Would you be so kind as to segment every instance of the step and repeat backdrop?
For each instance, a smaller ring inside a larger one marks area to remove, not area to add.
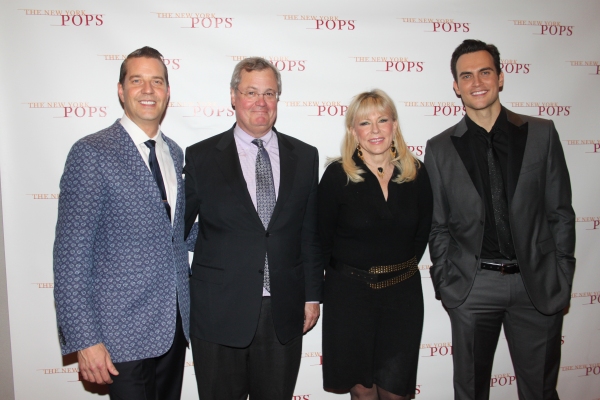
[[[389,93],[398,108],[401,128],[412,151],[422,160],[427,139],[459,121],[465,113],[460,100],[453,92],[449,61],[453,50],[463,39],[476,38],[499,46],[505,78],[501,102],[514,112],[553,119],[560,133],[572,180],[577,221],[577,266],[571,304],[564,321],[561,368],[558,390],[562,400],[600,399],[600,26],[599,0],[508,0],[501,2],[425,0],[319,1],[286,2],[271,0],[252,2],[234,1],[149,0],[4,0],[0,6],[2,90],[0,94],[0,163],[12,356],[16,399],[92,399],[106,391],[79,381],[77,358],[60,356],[53,298],[52,252],[60,179],[68,151],[74,142],[113,123],[122,113],[116,92],[120,63],[130,51],[149,44],[164,55],[171,82],[171,100],[161,129],[183,148],[228,129],[236,120],[229,99],[229,79],[236,63],[247,56],[264,56],[281,71],[283,86],[276,129],[318,147],[322,163],[339,152],[346,109],[354,94],[377,87]],[[452,344],[448,315],[434,296],[428,270],[430,262],[427,253],[420,262],[426,311],[416,392],[416,399],[452,399]],[[293,400],[323,400],[349,397],[324,392],[321,383],[321,330],[318,324],[304,339],[302,364]],[[490,383],[492,399],[517,399],[516,381],[504,335],[501,336]],[[183,399],[197,399],[191,351],[186,363]]]

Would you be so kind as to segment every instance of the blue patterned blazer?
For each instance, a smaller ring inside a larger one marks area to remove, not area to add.
[[[54,253],[55,297],[60,344],[64,355],[103,342],[115,363],[161,356],[169,350],[175,334],[177,301],[180,309],[185,336],[189,339],[189,272],[188,251],[195,243],[194,231],[188,238],[189,247],[184,243],[184,185],[182,177],[183,152],[175,142],[163,135],[175,165],[177,180],[177,198],[173,226],[166,214],[156,182],[127,132],[117,120],[112,126],[83,138],[74,144],[68,156],[60,185],[60,194]]]

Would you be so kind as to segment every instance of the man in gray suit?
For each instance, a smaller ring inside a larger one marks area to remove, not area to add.
[[[552,121],[516,114],[502,107],[498,97],[504,81],[498,48],[477,40],[465,40],[453,53],[451,64],[455,92],[462,99],[467,115],[457,124],[428,141],[425,158],[434,196],[433,224],[430,237],[431,275],[437,297],[447,309],[451,319],[454,360],[454,390],[456,399],[488,399],[493,359],[502,325],[508,343],[517,380],[519,399],[558,399],[556,385],[560,362],[561,333],[564,309],[568,307],[575,264],[575,216],[571,204],[570,179],[558,134]]]

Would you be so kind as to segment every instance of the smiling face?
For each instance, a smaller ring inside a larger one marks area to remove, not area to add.
[[[270,98],[260,95],[255,98],[249,98],[244,94],[254,92],[261,94],[268,92],[272,92],[277,93],[278,89],[277,80],[274,73],[269,69],[262,70],[254,70],[250,72],[242,70],[240,75],[241,79],[237,89],[231,89],[231,102],[235,109],[236,115],[236,121],[240,128],[250,135],[256,138],[260,138],[270,131],[274,124],[277,116],[277,97]]]
[[[392,113],[387,110],[373,110],[364,116],[357,115],[352,128],[352,133],[357,143],[361,146],[363,154],[367,161],[379,159],[383,157],[391,157],[389,150],[393,140],[393,135],[399,123],[392,118]]]
[[[127,72],[123,84],[118,83],[118,95],[124,107],[124,111],[127,116],[150,137],[154,137],[157,133],[160,122],[168,103],[170,91],[164,76],[164,65],[157,59],[142,57],[137,58],[132,58],[127,61]]]
[[[504,78],[503,72],[498,73],[495,68],[493,58],[488,51],[483,50],[465,54],[459,57],[456,64],[457,80],[453,83],[453,87],[457,95],[460,96],[466,109],[467,113],[471,118],[474,114],[486,112],[499,113],[501,107],[499,99],[500,88],[503,86]]]

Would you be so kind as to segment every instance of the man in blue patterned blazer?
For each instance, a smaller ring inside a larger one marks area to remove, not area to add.
[[[54,254],[55,294],[59,336],[63,354],[77,352],[81,377],[90,382],[109,385],[111,399],[180,399],[186,348],[189,340],[189,279],[188,248],[184,239],[184,186],[182,178],[183,153],[180,147],[159,130],[169,99],[170,91],[167,70],[160,53],[148,46],[132,52],[122,64],[118,86],[118,94],[124,108],[124,116],[110,127],[77,141],[69,153],[60,185],[60,195]],[[195,241],[195,232],[187,238],[191,247]]]

